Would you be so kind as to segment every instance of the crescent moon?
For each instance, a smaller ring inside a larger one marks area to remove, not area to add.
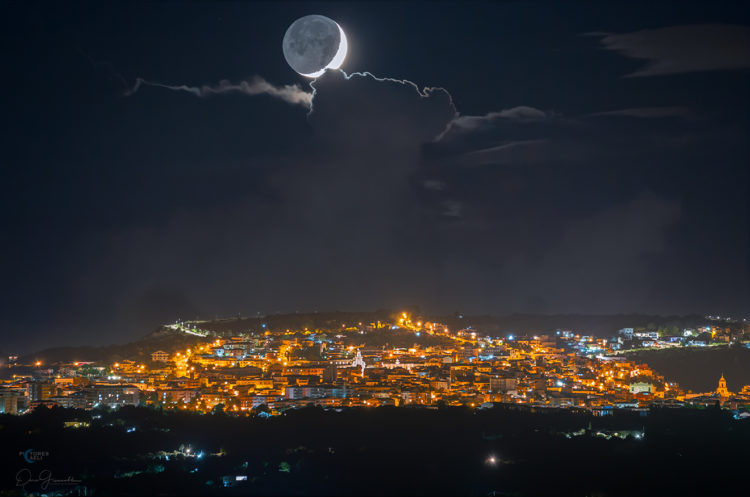
[[[25,460],[27,462],[32,464],[36,462],[35,461],[29,458],[29,453],[33,452],[32,451],[32,449],[28,449],[23,453],[23,457]]]
[[[346,36],[340,25],[336,23],[340,33],[340,40],[337,52],[326,67],[316,72],[300,75],[311,78],[316,78],[322,75],[328,69],[339,69],[343,63],[348,51],[348,45]]]

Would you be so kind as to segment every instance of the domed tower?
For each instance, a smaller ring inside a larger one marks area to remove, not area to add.
[[[716,392],[720,397],[728,397],[730,396],[730,392],[728,390],[726,385],[726,381],[722,372],[722,375],[719,381],[718,386]]]

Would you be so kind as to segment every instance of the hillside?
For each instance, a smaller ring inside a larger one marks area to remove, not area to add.
[[[199,337],[173,332],[167,333],[163,332],[156,334],[151,334],[135,342],[98,347],[84,346],[58,347],[47,349],[19,358],[20,363],[30,363],[38,360],[44,363],[87,361],[94,361],[113,362],[128,359],[139,361],[145,361],[150,360],[150,354],[158,349],[171,352],[191,346],[200,341]]]
[[[696,327],[705,321],[702,316],[662,316],[631,314],[605,315],[585,315],[567,314],[563,315],[513,314],[505,316],[463,316],[458,313],[448,316],[421,314],[417,308],[407,309],[417,319],[434,321],[446,324],[452,329],[472,327],[479,332],[492,336],[553,333],[558,329],[574,330],[579,333],[600,336],[611,336],[624,327],[675,325],[679,327]],[[223,336],[251,332],[317,329],[327,332],[339,331],[345,327],[376,322],[392,322],[395,311],[379,310],[372,312],[339,312],[278,314],[274,315],[251,317],[237,317],[188,323],[211,336]],[[124,359],[147,360],[151,352],[161,349],[170,352],[181,349],[205,339],[174,329],[174,325],[165,325],[134,342],[99,347],[81,346],[49,348],[20,358],[21,364],[40,360],[45,362],[102,361],[115,361]],[[368,340],[367,343],[380,343],[388,340]]]
[[[553,333],[557,329],[572,330],[578,333],[600,336],[611,336],[624,327],[646,327],[650,325],[660,326],[695,327],[705,322],[705,318],[697,315],[681,316],[666,316],[635,314],[602,315],[560,314],[549,315],[539,314],[512,314],[505,316],[482,315],[478,316],[464,316],[459,313],[447,315],[420,313],[418,308],[406,309],[416,320],[441,322],[453,329],[474,328],[480,332],[493,336],[503,336],[509,334],[534,334]],[[391,321],[398,311],[380,310],[373,312],[339,312],[279,314],[260,317],[232,318],[201,322],[197,324],[200,328],[220,334],[270,331],[282,331],[288,329],[319,329],[331,331],[347,326],[355,326],[359,323],[386,322]]]

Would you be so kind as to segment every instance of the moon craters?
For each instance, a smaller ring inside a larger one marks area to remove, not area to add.
[[[338,26],[333,20],[321,15],[309,15],[298,19],[288,28],[283,40],[283,53],[288,64],[297,72],[304,75],[312,74],[325,69],[335,56],[338,50],[341,38]]]

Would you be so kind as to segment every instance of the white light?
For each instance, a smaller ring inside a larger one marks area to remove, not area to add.
[[[320,76],[325,73],[326,68],[325,68],[318,71],[311,73],[299,73],[303,76],[311,78],[316,78]]]
[[[334,57],[327,67],[327,69],[339,69],[343,63],[348,51],[348,44],[346,36],[342,28],[337,24],[340,32],[340,42],[338,50]]]

